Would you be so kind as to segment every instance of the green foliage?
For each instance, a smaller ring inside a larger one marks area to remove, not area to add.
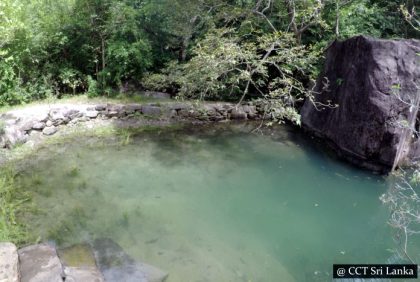
[[[257,41],[244,40],[236,35],[235,29],[215,29],[202,40],[197,43],[197,47],[193,51],[193,56],[190,61],[177,67],[171,66],[166,70],[167,76],[152,75],[146,80],[148,86],[156,86],[161,89],[167,89],[178,85],[178,94],[180,98],[199,99],[209,99],[240,100],[248,96],[258,98],[267,105],[267,111],[273,119],[281,120],[285,118],[299,124],[299,119],[294,104],[309,94],[304,85],[297,77],[310,77],[317,54],[313,53],[307,48],[297,43],[293,34],[278,32],[264,34],[259,36]]]
[[[308,80],[318,72],[322,62],[321,51],[335,38],[346,38],[360,34],[386,38],[418,36],[418,18],[413,1],[357,0],[287,0],[283,1],[215,0],[60,0],[53,1],[37,0],[1,0],[0,5],[0,106],[24,103],[48,97],[87,92],[89,97],[101,95],[112,96],[120,86],[126,83],[141,84],[146,88],[175,93],[184,98],[195,98],[239,100],[245,92],[245,98],[259,98],[274,106],[280,101],[292,107],[295,102],[301,99]],[[272,43],[275,49],[263,60]]]
[[[389,208],[391,215],[388,222],[390,226],[394,228],[394,238],[399,247],[397,251],[403,259],[407,259],[414,263],[414,261],[411,256],[413,255],[409,247],[411,236],[420,234],[420,185],[419,187],[420,174],[418,169],[408,171],[400,170],[393,172],[390,178],[393,181],[388,190],[379,199]]]
[[[407,5],[402,4],[401,6],[400,4],[400,10],[403,14],[405,19],[415,31],[420,31],[420,17],[416,12],[416,7],[417,6],[413,5],[410,10],[407,6]]]
[[[99,96],[99,91],[97,83],[98,82],[91,77],[93,76],[88,75],[87,78],[88,87],[87,94],[89,98],[91,98]]]
[[[77,93],[76,92],[77,87],[81,85],[81,74],[77,71],[73,69],[65,68],[60,71],[59,79],[60,78],[62,84],[64,85],[72,90],[73,95]]]

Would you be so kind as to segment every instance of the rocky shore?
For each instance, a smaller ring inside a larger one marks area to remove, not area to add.
[[[110,125],[138,127],[149,124],[168,124],[186,121],[195,122],[221,122],[232,120],[262,119],[263,111],[260,107],[250,103],[238,106],[230,103],[195,103],[167,102],[165,103],[133,104],[64,104],[31,106],[21,109],[7,112],[0,115],[0,149],[10,149],[17,145],[27,143],[31,144],[64,130],[69,127],[85,126],[92,128],[98,125]]]
[[[66,248],[58,249],[54,246],[49,244],[39,244],[27,246],[19,249],[12,243],[0,243],[0,281],[15,282],[61,282],[59,281],[74,282],[132,281],[141,282],[164,282],[168,276],[168,273],[148,264],[136,261],[124,252],[124,250],[116,243],[110,239],[105,238],[103,239],[97,239],[93,242],[71,246]]]

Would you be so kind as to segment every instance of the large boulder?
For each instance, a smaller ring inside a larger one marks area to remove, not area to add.
[[[323,139],[344,158],[356,164],[367,168],[384,172],[408,159],[417,156],[415,150],[417,141],[407,129],[407,125],[415,122],[418,110],[418,101],[420,97],[420,40],[381,40],[363,36],[359,36],[341,42],[335,40],[328,49],[324,69],[314,89],[316,93],[314,101],[309,99],[305,103],[301,111],[303,128]],[[410,107],[407,103],[412,103],[415,107]]]

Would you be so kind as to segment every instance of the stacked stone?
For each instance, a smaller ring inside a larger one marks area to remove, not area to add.
[[[51,136],[58,132],[60,127],[69,126],[83,122],[99,120],[124,120],[136,118],[146,118],[158,120],[194,120],[208,122],[215,122],[231,120],[253,120],[261,118],[263,115],[261,109],[251,103],[241,105],[237,105],[229,103],[205,103],[196,105],[188,103],[177,103],[162,104],[156,103],[144,104],[101,104],[90,106],[81,106],[75,105],[71,107],[57,107],[38,114],[37,116],[19,117],[14,117],[7,114],[0,115],[0,122],[4,122],[4,127],[0,132],[0,148],[10,148],[17,144],[21,144],[26,143],[31,135],[39,132],[46,136]]]

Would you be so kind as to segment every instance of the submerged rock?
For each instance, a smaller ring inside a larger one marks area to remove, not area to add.
[[[105,280],[97,267],[94,256],[91,249],[89,245],[85,244],[81,244],[58,250],[58,254],[64,267],[65,281],[78,282],[101,282]]]
[[[20,249],[18,252],[20,264],[20,268],[21,282],[63,282],[63,269],[60,261],[57,255],[55,248],[49,245],[45,244],[37,244],[39,245],[34,245]]]
[[[153,266],[143,263],[137,262],[123,251],[124,250],[116,243],[110,239],[98,239],[94,241],[93,246],[96,261],[106,281],[143,282],[164,282],[168,275],[169,274]]]
[[[17,249],[15,245],[11,243],[0,243],[0,281],[11,282],[19,282],[18,258],[18,254]]]
[[[64,270],[65,278],[65,282],[103,282],[104,280],[100,272],[95,268],[73,267],[65,267]]]
[[[315,95],[315,104],[308,99],[301,110],[302,122],[304,129],[323,139],[344,158],[358,165],[380,171],[386,171],[407,159],[410,155],[416,158],[420,156],[420,151],[413,153],[417,141],[403,128],[403,124],[409,125],[416,118],[418,111],[418,104],[412,109],[400,100],[418,102],[420,81],[420,40],[381,40],[362,36],[358,36],[342,42],[336,41],[329,47],[323,72],[318,80],[315,90],[320,95]],[[338,107],[324,107],[320,104],[338,104]]]

